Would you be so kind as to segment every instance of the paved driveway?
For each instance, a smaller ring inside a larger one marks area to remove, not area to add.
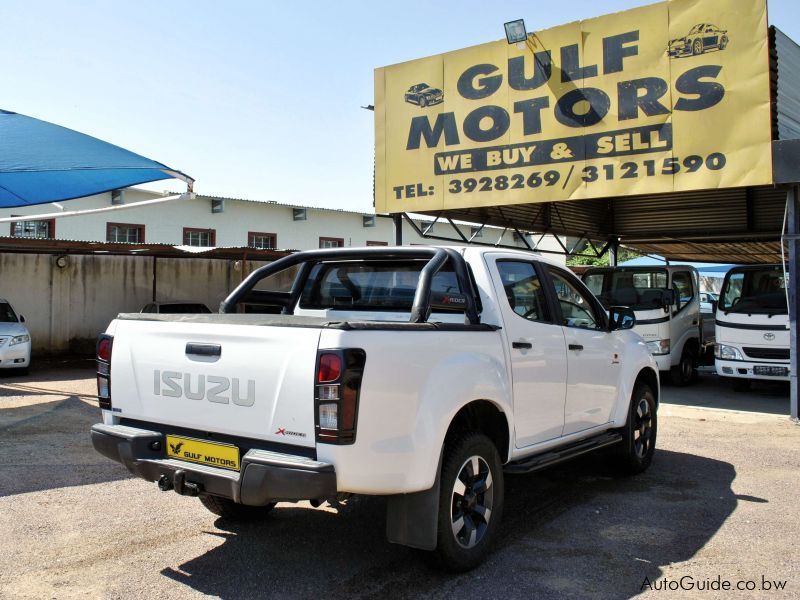
[[[0,598],[52,597],[163,598],[214,596],[225,598],[391,598],[400,597],[473,598],[632,597],[641,591],[664,598],[655,588],[683,578],[683,586],[717,580],[762,586],[762,580],[787,580],[786,591],[766,593],[765,597],[800,596],[798,485],[800,428],[779,415],[681,406],[725,393],[743,409],[743,399],[706,381],[688,390],[664,387],[657,455],[650,470],[640,477],[619,480],[606,471],[601,457],[591,457],[529,476],[507,477],[506,510],[498,547],[485,564],[471,573],[452,577],[427,568],[416,552],[384,542],[385,500],[358,496],[338,507],[282,504],[263,522],[244,525],[231,524],[207,512],[195,499],[159,492],[154,484],[130,478],[124,468],[93,453],[87,431],[98,418],[91,367],[52,365],[24,377],[0,377]],[[757,387],[749,401],[787,402],[784,391]],[[700,597],[727,597],[713,592]]]

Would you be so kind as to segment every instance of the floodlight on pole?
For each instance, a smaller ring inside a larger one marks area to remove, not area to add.
[[[524,21],[523,19],[518,19],[513,21],[507,22],[504,25],[508,44],[518,44],[527,40],[527,34]]]

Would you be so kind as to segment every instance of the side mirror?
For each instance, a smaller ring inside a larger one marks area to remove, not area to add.
[[[662,295],[661,300],[663,309],[666,309],[672,306],[675,302],[675,291],[671,289],[662,289]]]
[[[25,318],[21,313],[19,316],[19,320],[22,324],[23,323],[25,322]]]
[[[634,327],[636,320],[634,312],[630,307],[613,306],[609,310],[609,331],[630,329]]]
[[[718,301],[716,300],[711,299],[710,301],[712,312],[712,313],[716,313],[718,305]]]

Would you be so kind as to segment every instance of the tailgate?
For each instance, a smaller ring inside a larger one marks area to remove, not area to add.
[[[311,327],[290,327],[132,320],[118,320],[115,327],[111,369],[112,409],[116,416],[206,431],[312,447],[315,443],[314,426],[314,377],[320,329]]]

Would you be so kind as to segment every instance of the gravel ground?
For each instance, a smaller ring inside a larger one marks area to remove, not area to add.
[[[721,581],[755,581],[756,591],[672,591],[672,597],[800,597],[799,525],[797,511],[800,428],[785,417],[752,411],[762,405],[774,412],[787,403],[785,388],[759,387],[746,396],[734,395],[708,375],[688,391],[665,387],[660,416],[658,450],[650,471],[628,480],[611,477],[600,457],[590,457],[532,475],[506,478],[506,507],[500,541],[487,563],[470,573],[452,577],[429,569],[413,551],[384,542],[385,500],[356,496],[340,507],[280,504],[265,521],[240,526],[212,516],[195,499],[159,492],[154,484],[130,478],[124,468],[93,452],[87,430],[98,419],[91,366],[48,364],[26,377],[0,376],[0,598],[163,598],[213,596],[224,598],[398,597],[475,598],[619,598],[666,595],[656,588],[684,578],[684,585]],[[785,591],[761,592],[762,578],[787,581]],[[694,407],[700,405],[727,406],[738,411]]]

